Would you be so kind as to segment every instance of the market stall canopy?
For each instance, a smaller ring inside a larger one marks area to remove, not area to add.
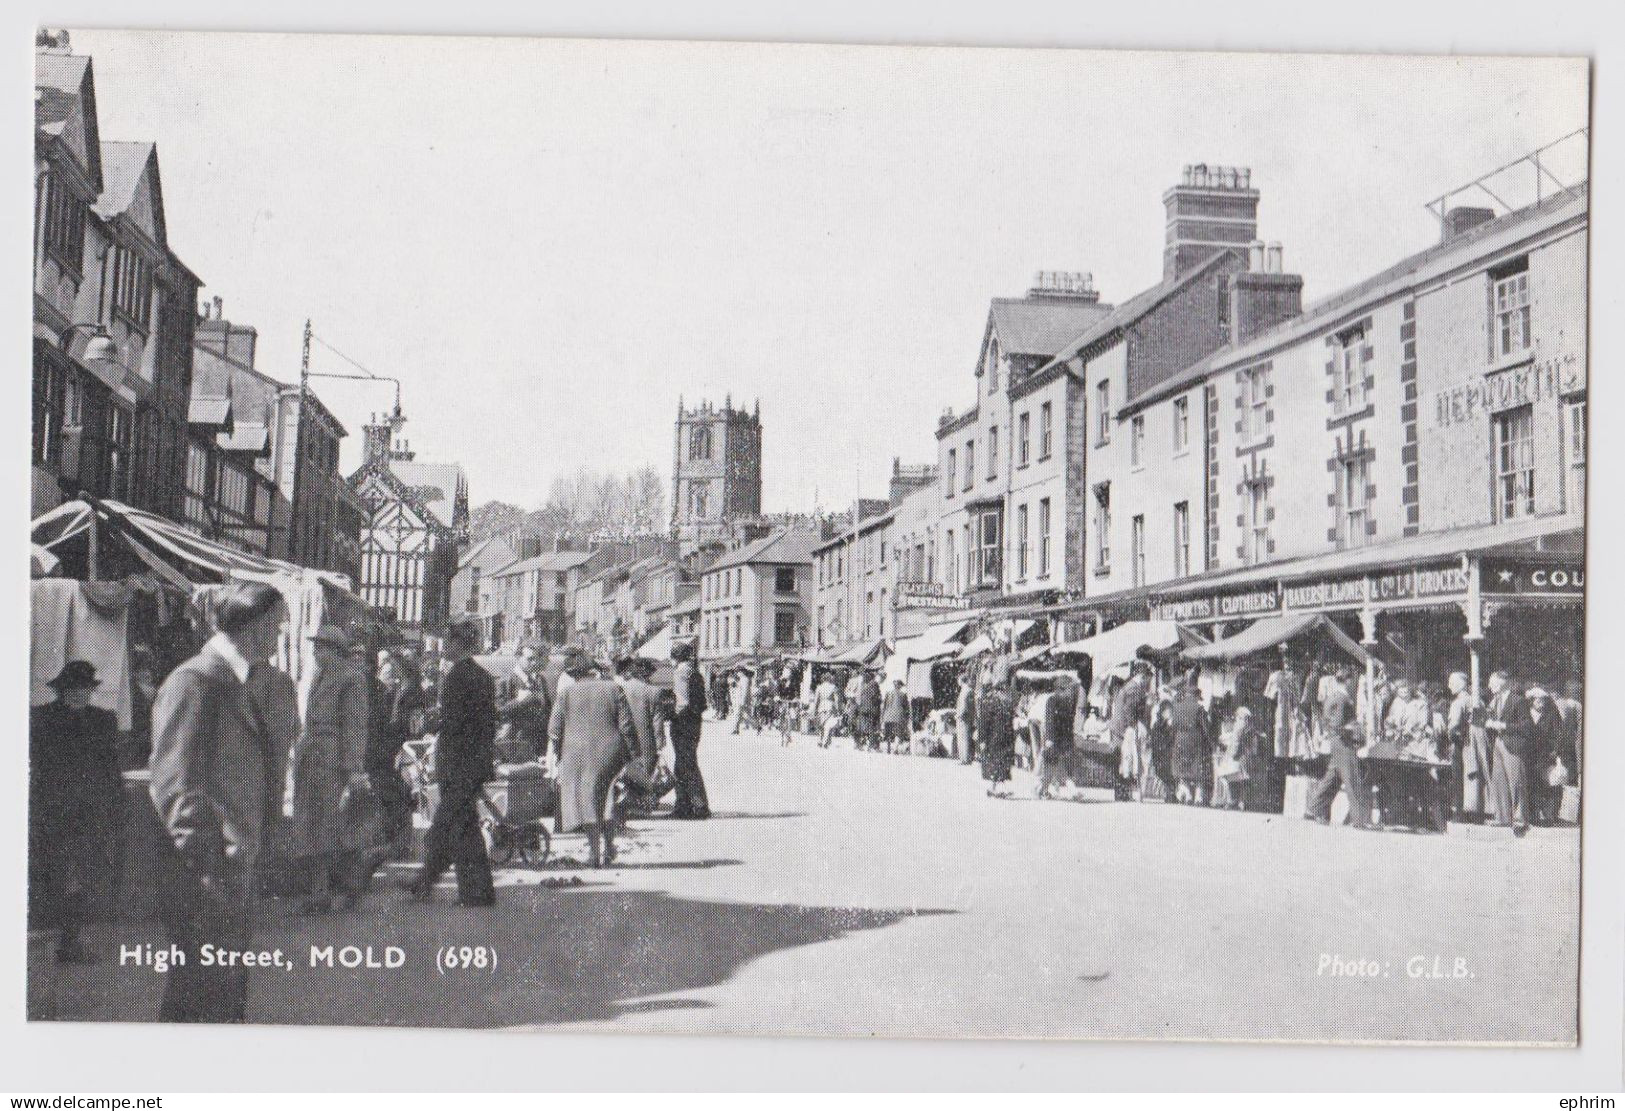
[[[1127,622],[1093,636],[1060,644],[1052,648],[1055,654],[1082,654],[1091,657],[1095,676],[1103,675],[1120,664],[1131,662],[1138,657],[1141,648],[1159,652],[1181,645],[1194,646],[1203,644],[1201,637],[1172,621],[1135,620]]]
[[[867,665],[889,652],[889,648],[884,638],[879,638],[871,642],[865,642],[858,644],[839,654],[833,662],[851,663]]]
[[[518,669],[521,662],[519,657],[505,654],[486,654],[472,656],[473,661],[491,675],[494,679],[503,680],[513,675]]]
[[[958,654],[958,659],[970,659],[988,652],[992,650],[992,643],[988,634],[983,633],[970,640]],[[1021,637],[1034,627],[1037,622],[1033,619],[1023,618],[1013,620],[1011,624],[1011,637],[1017,643]]]
[[[665,660],[670,658],[673,642],[673,634],[672,625],[666,624],[637,649],[635,654],[638,658],[652,660]]]
[[[1324,636],[1353,658],[1363,664],[1367,659],[1367,652],[1324,614],[1299,614],[1263,618],[1236,635],[1186,650],[1183,657],[1187,660],[1228,662],[1271,649],[1309,635]]]

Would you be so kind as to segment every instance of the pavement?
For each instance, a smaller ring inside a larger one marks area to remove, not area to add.
[[[496,908],[457,908],[449,878],[432,905],[412,905],[382,886],[357,910],[310,919],[268,906],[255,944],[284,952],[288,965],[253,973],[249,1021],[267,1023],[539,1028],[584,1031],[941,1037],[1046,1037],[1301,1041],[1574,1043],[1577,1033],[1579,838],[1575,828],[1426,835],[1319,826],[1302,820],[1148,803],[1115,803],[1099,792],[1040,802],[1019,770],[1014,799],[987,799],[977,769],[945,760],[819,748],[807,737],[784,749],[776,736],[731,735],[709,722],[700,752],[715,815],[704,823],[653,817],[632,823],[616,868],[585,871],[579,837],[558,837],[548,866],[501,868]],[[150,969],[119,966],[119,947],[161,941],[155,923],[99,925],[88,937],[105,959],[91,967],[54,967],[42,938],[30,941],[29,1014],[43,1018],[150,1022],[163,979]],[[333,945],[335,967],[310,967],[310,951]],[[364,967],[341,968],[347,945]]]

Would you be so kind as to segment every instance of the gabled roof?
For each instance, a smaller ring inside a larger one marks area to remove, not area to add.
[[[1001,347],[1006,354],[1036,355],[1048,358],[1054,355],[1072,339],[1091,326],[1111,310],[1111,306],[1076,298],[1056,297],[1029,297],[1025,298],[996,298],[991,301],[989,328],[996,331]]]
[[[91,186],[99,192],[104,186],[92,64],[90,57],[44,52],[36,53],[35,118],[36,130],[60,139],[76,115],[83,119],[83,143]]]
[[[167,239],[160,181],[158,173],[156,144],[145,141],[105,141],[100,144],[103,181],[103,191],[94,206],[95,212],[104,219],[112,219],[127,212],[136,201],[140,185],[150,166],[152,195],[150,216],[153,226],[153,237],[160,246],[167,245]]]
[[[387,466],[403,483],[416,491],[423,504],[443,526],[452,527],[456,524],[455,517],[457,495],[464,481],[462,468],[456,464],[423,463],[414,461],[391,461]]]
[[[348,486],[357,493],[370,481],[375,481],[387,494],[403,503],[422,519],[431,532],[444,539],[451,537],[451,527],[440,520],[434,513],[430,512],[416,489],[406,484],[386,466],[380,465],[376,462],[370,462],[365,464],[348,479]]]
[[[1204,275],[1231,253],[1222,249],[1185,273],[1163,281],[1141,292],[1108,313],[1057,351],[1054,360],[1044,368],[1066,360],[1138,322],[1175,294]]]
[[[725,554],[705,570],[710,571],[757,563],[770,564],[791,564],[810,563],[813,553],[820,543],[817,534],[801,530],[784,530]]]

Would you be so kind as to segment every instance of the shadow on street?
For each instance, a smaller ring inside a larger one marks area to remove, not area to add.
[[[532,1026],[609,1021],[634,1013],[709,1008],[713,1004],[698,998],[652,998],[717,987],[759,957],[890,925],[909,917],[952,912],[726,903],[672,897],[666,893],[587,886],[551,889],[528,885],[503,887],[496,907],[469,910],[445,901],[418,907],[375,894],[365,910],[315,919],[271,918],[257,932],[255,947],[284,949],[296,963],[294,969],[256,972],[250,980],[249,1022],[276,1024],[468,1027]],[[30,953],[35,974],[54,979],[50,1011],[35,1017],[154,1020],[163,978],[146,971],[109,966],[57,969]],[[401,969],[350,970],[308,967],[309,947],[319,944],[404,948],[407,962]],[[435,951],[446,945],[488,947],[498,955],[495,971],[438,972]],[[729,859],[690,864],[703,867],[737,864]]]

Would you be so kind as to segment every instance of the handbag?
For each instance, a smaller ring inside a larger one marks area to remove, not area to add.
[[[1567,787],[1571,779],[1569,771],[1561,759],[1557,759],[1547,771],[1547,785],[1554,788]]]
[[[387,843],[383,809],[375,789],[368,783],[357,783],[346,787],[339,804],[340,824],[339,838],[341,850],[348,852],[360,851],[380,847]]]

